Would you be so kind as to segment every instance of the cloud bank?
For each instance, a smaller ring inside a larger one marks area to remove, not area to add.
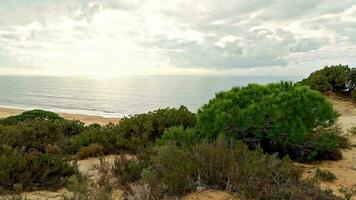
[[[356,66],[356,0],[335,1],[331,0],[305,0],[301,1],[287,0],[238,0],[230,1],[208,0],[203,1],[181,0],[168,1],[154,0],[85,0],[77,1],[65,0],[60,1],[18,0],[0,3],[0,74],[89,75],[96,76],[134,74],[178,74],[182,73],[213,74],[292,75],[304,75],[324,65],[342,63]]]

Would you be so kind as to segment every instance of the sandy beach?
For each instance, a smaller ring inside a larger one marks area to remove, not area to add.
[[[79,114],[59,113],[57,113],[61,116],[66,119],[75,120],[79,120],[83,122],[87,125],[89,125],[95,123],[102,125],[105,125],[109,123],[113,123],[115,124],[119,123],[120,119],[121,118],[108,118],[100,116],[96,116]],[[0,118],[5,118],[11,116],[20,114],[27,110],[11,108],[6,108],[0,107]]]

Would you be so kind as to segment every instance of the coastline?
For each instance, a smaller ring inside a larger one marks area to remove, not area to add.
[[[61,116],[66,119],[73,120],[77,120],[81,121],[87,125],[89,125],[95,123],[102,125],[105,125],[111,123],[117,124],[120,122],[120,118],[112,117],[106,117],[93,115],[77,114],[68,113],[56,112],[57,113]],[[4,118],[15,115],[18,115],[27,110],[23,109],[12,108],[0,107],[0,118]]]

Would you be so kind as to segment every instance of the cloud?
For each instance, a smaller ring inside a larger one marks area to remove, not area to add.
[[[356,51],[356,0],[348,0],[337,2],[330,0],[307,0],[303,1],[279,0],[264,1],[260,0],[240,0],[223,2],[216,0],[197,1],[177,0],[173,1],[147,0],[91,0],[73,1],[69,0],[57,1],[19,0],[0,5],[0,43],[2,55],[0,65],[8,67],[11,62],[11,66],[26,67],[39,67],[46,74],[98,74],[102,73],[123,74],[153,74],[167,71],[169,67],[189,71],[195,69],[219,72],[246,70],[254,74],[258,71],[274,74],[273,70],[286,73],[290,67],[291,72],[301,74],[309,73],[308,69],[301,67],[299,72],[295,71],[297,65],[313,65],[313,61],[318,64],[333,64],[344,61],[353,64]],[[318,66],[311,66],[311,70]]]

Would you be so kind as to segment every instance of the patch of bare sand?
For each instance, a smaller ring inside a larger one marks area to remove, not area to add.
[[[304,176],[309,177],[314,176],[316,168],[328,170],[334,173],[337,178],[334,182],[321,182],[320,185],[322,189],[329,189],[333,190],[334,194],[340,195],[339,189],[343,186],[346,187],[351,188],[356,185],[356,137],[351,136],[350,141],[352,148],[342,150],[343,159],[338,161],[323,161],[319,163],[315,164],[299,164],[304,170]],[[327,95],[333,104],[335,109],[339,112],[340,116],[338,119],[338,123],[345,133],[351,128],[356,126],[356,103],[344,97],[341,97],[334,94]],[[356,196],[352,198],[356,200]]]
[[[180,199],[183,200],[239,200],[239,198],[237,197],[235,197],[230,194],[226,192],[222,191],[207,190],[205,191],[192,193]]]

